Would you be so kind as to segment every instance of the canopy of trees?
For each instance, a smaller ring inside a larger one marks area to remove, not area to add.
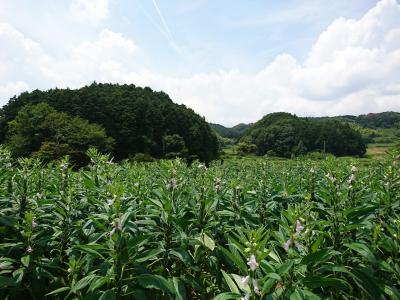
[[[224,126],[219,124],[209,123],[210,127],[217,133],[222,137],[236,140],[237,139],[243,134],[245,130],[251,126],[251,124],[245,124],[241,123],[230,128]]]
[[[21,108],[28,104],[46,103],[57,111],[66,113],[71,116],[78,116],[91,122],[101,125],[105,130],[107,135],[115,140],[113,155],[118,159],[126,158],[137,153],[148,153],[155,157],[164,157],[164,137],[176,134],[182,139],[184,146],[181,150],[191,157],[196,157],[207,162],[217,157],[218,151],[218,145],[217,138],[203,118],[187,107],[173,103],[167,94],[160,92],[155,92],[148,87],[144,88],[128,85],[101,84],[93,83],[94,84],[76,90],[64,89],[54,89],[47,91],[36,90],[30,93],[26,92],[17,97],[12,98],[0,111],[0,143],[4,141],[10,130],[9,122],[14,120]]]
[[[27,156],[32,155],[48,161],[60,158],[68,154],[74,162],[78,164],[84,164],[87,160],[85,153],[90,147],[95,147],[104,152],[111,152],[114,140],[106,135],[105,130],[100,126],[96,124],[92,124],[85,120],[79,117],[72,117],[65,113],[60,113],[45,103],[41,103],[34,105],[26,105],[19,111],[15,119],[8,124],[8,132],[6,141],[15,156]]]
[[[305,118],[299,118],[293,115],[286,113],[274,113],[265,116],[246,131],[239,141],[250,144],[255,144],[259,155],[263,155],[267,154],[286,157],[294,155],[301,155],[311,151],[325,151],[338,156],[351,155],[365,155],[366,147],[360,133],[353,129],[349,124],[336,121],[318,121]]]
[[[400,126],[400,113],[394,112],[384,112],[382,113],[374,113],[363,115],[358,116],[356,119],[357,124],[358,124],[364,127],[373,128],[399,128]]]

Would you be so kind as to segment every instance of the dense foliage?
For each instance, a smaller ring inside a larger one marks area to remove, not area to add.
[[[212,299],[341,299],[399,299],[400,277],[400,185],[398,156],[363,166],[361,160],[333,159],[320,161],[298,160],[283,161],[255,160],[232,160],[225,164],[214,163],[208,168],[201,164],[186,165],[180,160],[149,163],[111,163],[108,158],[90,149],[91,164],[77,172],[72,171],[65,160],[55,165],[42,165],[34,159],[21,159],[13,163],[8,152],[1,148],[0,164],[0,299]]]
[[[241,123],[232,127],[229,128],[219,124],[209,123],[210,127],[217,133],[222,136],[222,137],[236,140],[237,139],[243,134],[245,130],[251,126],[251,124],[245,124]]]
[[[372,113],[358,116],[355,120],[357,124],[364,127],[371,128],[399,128],[400,126],[400,113],[396,112],[384,112],[382,113]]]
[[[246,130],[239,141],[256,145],[258,149],[258,154],[263,155],[267,154],[288,157],[295,155],[301,155],[311,151],[324,151],[338,156],[351,155],[363,155],[367,149],[360,133],[352,128],[349,124],[336,121],[320,121],[304,118],[300,118],[287,113],[273,113],[266,116]]]
[[[63,157],[69,155],[75,164],[80,165],[87,163],[86,151],[91,147],[96,147],[106,153],[112,152],[113,139],[108,137],[102,127],[96,124],[91,124],[86,120],[79,117],[72,117],[64,113],[57,112],[56,110],[45,103],[41,103],[36,105],[26,105],[19,111],[15,119],[9,123],[7,143],[14,155],[18,157],[31,155],[39,158],[44,161],[52,161]]]
[[[209,161],[215,158],[218,152],[218,143],[216,137],[204,119],[183,105],[174,104],[167,94],[153,91],[148,87],[142,88],[129,85],[95,84],[75,90],[65,89],[54,89],[47,91],[36,90],[30,93],[23,93],[19,96],[11,99],[0,111],[0,143],[4,141],[8,133],[8,123],[14,119],[21,108],[28,104],[37,104],[44,101],[59,112],[64,112],[72,116],[78,116],[91,122],[96,123],[105,128],[107,135],[114,139],[115,143],[113,155],[118,159],[129,157],[137,153],[147,153],[157,157],[164,157],[169,153],[164,153],[163,138],[168,135],[179,135],[183,140],[189,156],[198,158],[205,161]]]

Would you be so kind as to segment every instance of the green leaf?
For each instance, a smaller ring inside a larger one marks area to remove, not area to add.
[[[280,275],[276,273],[269,273],[264,277],[269,278],[271,278],[275,279],[279,281],[282,281],[282,279]]]
[[[104,256],[94,249],[100,250],[98,249],[105,249],[104,246],[96,244],[92,244],[90,245],[77,245],[73,247],[79,249],[81,249],[80,250],[89,254],[92,254],[100,258],[105,259]]]
[[[224,292],[226,293],[222,293],[213,298],[213,300],[222,300],[237,299],[242,297],[242,295],[240,294],[238,294],[230,292]]]
[[[317,295],[311,292],[306,290],[296,289],[290,296],[290,300],[320,300],[321,298]]]
[[[56,294],[64,292],[70,290],[70,287],[63,287],[59,288],[45,295],[47,296]]]
[[[159,254],[165,251],[161,248],[157,248],[159,249],[154,249],[145,251],[136,256],[134,259],[135,262],[140,263],[147,262],[145,261],[156,259],[158,254]]]
[[[215,249],[215,243],[213,239],[206,234],[205,233],[201,233],[199,239],[206,247],[212,251]]]
[[[360,254],[360,255],[366,259],[371,263],[375,265],[377,262],[375,257],[371,250],[364,244],[362,243],[353,243],[349,244],[345,244],[346,247],[355,251]]]
[[[161,290],[171,294],[175,294],[175,290],[168,281],[168,280],[163,277],[159,275],[145,274],[143,274],[138,276],[138,281],[141,286],[145,288],[151,288]]]
[[[329,278],[317,276],[313,276],[315,277],[307,277],[303,279],[302,278],[302,283],[309,288],[314,289],[314,288],[329,287],[333,287],[342,290],[350,291],[351,290],[351,286],[344,280],[335,278]]]
[[[228,257],[240,270],[243,274],[247,272],[247,267],[243,260],[236,249],[231,252],[228,250],[222,247],[218,248],[224,253],[224,255]],[[235,253],[232,253],[233,252]]]
[[[276,281],[276,279],[272,278],[267,280],[266,280],[263,285],[262,290],[263,293],[267,293],[270,292],[271,288],[275,285]]]
[[[26,255],[26,256],[21,257],[21,262],[25,267],[29,267],[30,259],[30,255]]]
[[[185,286],[184,285],[182,281],[178,278],[177,277],[173,277],[173,282],[175,290],[176,296],[176,300],[185,300],[187,299]]]
[[[191,256],[188,253],[188,252],[182,249],[177,249],[179,250],[171,250],[170,253],[171,255],[175,256],[181,260],[185,265],[190,265],[192,262]]]
[[[116,300],[116,295],[114,291],[112,290],[108,290],[104,292],[99,299],[100,300]]]
[[[94,275],[89,275],[81,279],[72,286],[71,291],[73,293],[75,293],[80,290],[84,288],[91,283],[91,282],[94,278]]]
[[[7,277],[3,276],[0,276],[0,288],[4,287],[15,286],[16,284],[16,282],[14,278]]]
[[[107,284],[110,280],[111,279],[107,276],[103,276],[105,277],[100,277],[95,279],[92,281],[88,291],[90,292],[96,290],[105,284]]]
[[[380,299],[382,292],[380,288],[377,284],[378,280],[369,274],[367,270],[365,270],[358,268],[356,268],[351,271],[351,275],[353,278],[356,284],[362,289],[373,299]]]
[[[317,239],[317,240],[313,242],[311,246],[311,250],[313,253],[317,251],[320,245],[324,238],[323,234],[322,236],[321,234]]]
[[[284,276],[292,267],[293,265],[293,261],[287,261],[278,268],[277,272],[280,276]]]
[[[335,253],[333,250],[329,249],[323,249],[318,251],[307,255],[302,258],[301,263],[306,265],[315,264],[323,262],[328,259]]]
[[[235,293],[239,293],[240,292],[237,286],[230,276],[225,272],[221,269],[221,273],[222,273],[225,280],[228,285],[229,289],[230,287],[231,292]]]

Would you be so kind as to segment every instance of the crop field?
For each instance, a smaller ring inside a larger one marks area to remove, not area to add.
[[[287,299],[400,299],[400,183],[398,157],[395,153],[382,160],[335,159],[317,160],[295,159],[278,161],[260,160],[229,160],[223,163],[216,161],[209,166],[196,162],[189,166],[181,160],[164,160],[151,163],[112,162],[109,157],[90,150],[91,165],[76,171],[65,160],[53,165],[43,165],[32,159],[20,159],[12,163],[8,151],[0,149],[0,299]]]

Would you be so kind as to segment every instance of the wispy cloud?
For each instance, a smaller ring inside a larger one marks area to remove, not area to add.
[[[180,48],[177,45],[175,41],[167,23],[164,17],[162,12],[159,7],[156,1],[157,0],[153,0],[153,4],[161,21],[162,25],[162,29],[160,30],[161,32],[167,40],[172,48],[179,54],[182,54],[182,52]]]

